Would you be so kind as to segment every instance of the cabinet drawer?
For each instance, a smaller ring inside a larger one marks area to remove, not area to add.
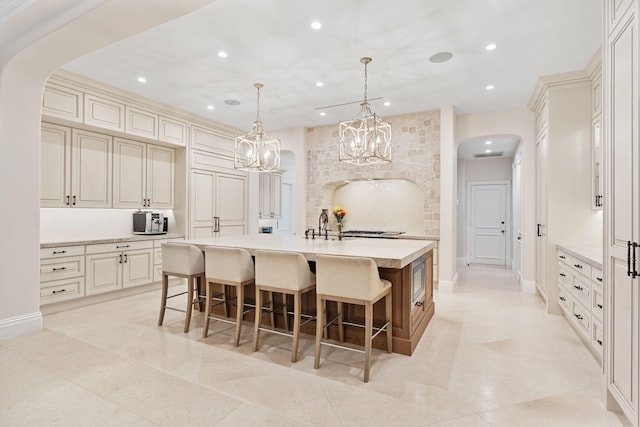
[[[594,318],[602,322],[603,318],[603,297],[602,290],[594,288],[592,294],[592,304],[591,311]]]
[[[85,251],[85,246],[66,246],[64,247],[58,247],[46,248],[40,249],[40,259],[57,258],[68,257],[73,256],[84,255]]]
[[[578,329],[587,339],[591,333],[591,322],[590,315],[589,311],[585,308],[578,302],[574,302],[573,307],[571,313],[571,319],[578,328]]]
[[[563,286],[559,286],[558,291],[558,302],[565,312],[565,313],[569,313],[571,310],[571,300],[572,302],[571,294],[569,290]]]
[[[571,257],[567,254],[564,252],[560,250],[559,249],[557,255],[559,261],[564,262],[568,264],[570,264],[570,261]]]
[[[603,330],[602,325],[598,322],[591,322],[591,345],[596,354],[599,355],[600,360],[602,360],[604,351]]]
[[[586,277],[591,278],[591,266],[588,264],[576,258],[572,258],[572,264],[571,264],[575,272],[576,272],[585,276]]]
[[[112,243],[89,245],[86,248],[86,254],[92,254],[114,252],[120,252],[130,250],[145,249],[149,249],[153,248],[153,241],[149,240],[149,241],[135,241]]]
[[[591,277],[593,281],[598,283],[603,284],[603,272],[600,270],[594,267],[592,267],[591,273]]]
[[[76,278],[52,281],[41,285],[40,292],[40,305],[81,297],[84,296],[85,286],[85,281],[84,277],[78,277]]]
[[[73,277],[83,276],[85,269],[85,256],[79,256],[75,257],[70,257],[55,259],[40,260],[40,281],[45,282]]]
[[[571,269],[568,266],[561,262],[559,262],[558,265],[558,282],[570,286],[571,283],[572,273]]]
[[[573,276],[572,291],[576,298],[581,299],[588,306],[590,306],[591,300],[591,282],[590,278],[585,277],[579,274],[574,274]]]

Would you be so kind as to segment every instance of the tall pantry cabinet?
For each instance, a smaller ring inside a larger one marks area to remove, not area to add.
[[[607,402],[610,409],[620,408],[635,427],[640,425],[639,395],[640,391],[639,337],[640,279],[637,275],[640,271],[640,210],[640,153],[638,125],[639,101],[639,85],[638,48],[640,40],[638,34],[638,0],[605,0],[603,50],[604,176],[605,180],[604,203],[605,212],[604,223],[605,252],[604,263],[606,282],[610,284],[605,296],[608,300],[605,306],[611,307],[606,314],[607,323],[605,369],[607,384]]]

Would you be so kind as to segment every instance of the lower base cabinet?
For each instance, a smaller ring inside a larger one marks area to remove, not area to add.
[[[86,294],[90,295],[123,288],[147,284],[154,282],[153,271],[154,261],[153,241],[138,241],[134,242],[91,245],[87,245],[86,270]]]

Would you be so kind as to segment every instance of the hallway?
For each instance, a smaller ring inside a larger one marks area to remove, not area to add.
[[[600,368],[563,317],[546,315],[539,297],[521,292],[508,269],[485,266],[460,267],[458,283],[452,291],[436,292],[436,314],[412,357],[374,351],[369,384],[362,383],[362,354],[324,348],[320,370],[313,371],[313,341],[311,336],[302,336],[298,363],[290,364],[290,339],[265,333],[261,352],[251,352],[252,327],[246,322],[239,348],[231,346],[233,326],[213,321],[208,339],[202,340],[202,315],[196,313],[189,334],[182,334],[182,313],[168,312],[163,327],[156,327],[159,291],[47,316],[43,332],[0,341],[0,426],[71,426],[100,425],[104,426],[207,425],[233,426],[256,425],[327,425],[331,426],[386,425],[457,427],[476,426],[625,426],[622,416],[606,411],[603,406]]]

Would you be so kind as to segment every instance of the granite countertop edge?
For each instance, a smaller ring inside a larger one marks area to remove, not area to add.
[[[183,239],[186,235],[177,233],[166,233],[168,234],[152,235],[134,235],[115,237],[105,237],[89,238],[81,240],[58,241],[42,242],[40,244],[40,249],[55,247],[75,246],[79,245],[100,244],[125,242],[136,241],[159,240],[170,239]]]

